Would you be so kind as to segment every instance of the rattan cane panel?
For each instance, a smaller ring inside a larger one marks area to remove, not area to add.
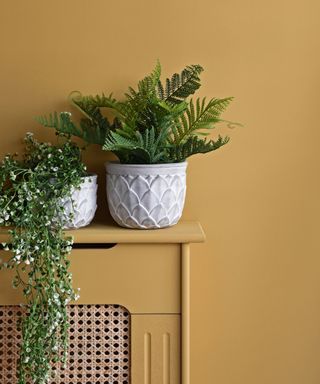
[[[69,358],[66,368],[55,367],[56,376],[51,380],[51,384],[130,384],[130,314],[125,308],[118,305],[73,305],[68,308],[70,323],[69,337],[70,341]],[[17,329],[18,319],[22,312],[20,306],[2,306],[0,310],[0,384],[17,384],[16,376],[17,362],[19,354],[19,344],[21,340],[21,336]]]

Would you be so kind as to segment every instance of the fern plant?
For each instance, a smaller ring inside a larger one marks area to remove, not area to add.
[[[122,101],[117,100],[110,94],[82,96],[79,92],[73,92],[70,96],[71,103],[78,108],[84,116],[78,125],[71,120],[71,113],[65,112],[39,117],[38,121],[44,126],[55,128],[60,133],[81,138],[88,143],[95,143],[101,145],[104,150],[114,152],[122,163],[130,164],[141,163],[149,164],[182,162],[194,154],[212,152],[229,142],[229,137],[219,137],[215,140],[206,138],[217,124],[226,121],[221,119],[221,115],[225,110],[231,101],[233,97],[204,99],[190,97],[200,88],[200,78],[203,68],[199,65],[191,65],[184,68],[180,74],[176,73],[162,83],[161,79],[161,66],[158,61],[155,69],[147,76],[139,81],[136,90],[130,86]],[[113,111],[113,120],[109,121],[102,113],[103,107]]]

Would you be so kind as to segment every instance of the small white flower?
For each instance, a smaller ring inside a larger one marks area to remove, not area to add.
[[[16,175],[12,172],[10,172],[10,177],[13,181],[16,180]]]

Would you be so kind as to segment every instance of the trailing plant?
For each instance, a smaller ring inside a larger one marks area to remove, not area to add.
[[[54,113],[48,116],[39,117],[38,121],[44,126],[55,128],[57,131],[80,137],[89,143],[94,143],[102,145],[103,149],[114,152],[118,157],[121,163],[164,163],[181,162],[191,155],[213,151],[224,145],[229,141],[229,137],[218,136],[216,140],[205,138],[218,123],[227,122],[220,117],[231,101],[232,97],[225,98],[195,99],[190,98],[200,87],[200,75],[204,69],[199,65],[189,65],[180,74],[176,73],[161,83],[161,67],[159,61],[153,72],[137,83],[137,89],[130,87],[123,101],[118,101],[111,95],[82,96],[79,92],[75,92],[70,95],[71,102],[82,112],[84,116],[78,125],[73,122],[69,113]],[[112,122],[102,115],[101,108],[109,108],[113,113],[114,117]]]
[[[39,143],[29,132],[25,139],[25,153],[23,159],[18,159],[16,155],[6,155],[0,166],[0,225],[14,227],[8,231],[10,238],[7,244],[3,244],[4,249],[10,252],[8,259],[1,264],[1,269],[10,269],[14,271],[13,287],[22,289],[25,300],[25,310],[20,322],[22,338],[18,371],[18,384],[34,383],[38,384],[47,383],[51,375],[51,367],[53,363],[66,363],[68,340],[67,333],[69,325],[67,317],[66,306],[70,301],[78,299],[78,293],[72,288],[72,276],[69,270],[70,262],[69,257],[73,241],[71,237],[65,236],[63,228],[66,219],[63,209],[62,200],[71,194],[72,189],[80,186],[82,176],[86,175],[86,169],[82,162],[80,149],[67,138],[63,138],[63,142],[55,146],[48,143]]]

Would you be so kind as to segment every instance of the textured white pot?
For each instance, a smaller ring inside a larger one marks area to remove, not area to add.
[[[107,177],[107,198],[110,212],[114,220],[121,226],[125,227],[143,229],[162,228],[174,225],[178,222],[182,214],[185,200],[186,188],[186,174],[187,162],[182,163],[162,164],[137,164],[139,165],[132,164],[106,163]]]
[[[96,211],[97,205],[97,175],[89,175],[82,178],[82,182],[79,189],[73,188],[72,190],[71,197],[65,198],[62,202],[64,209],[64,214],[63,218],[65,221],[64,228],[67,229],[78,228],[83,227],[89,225],[94,217]],[[73,214],[73,218],[68,217],[71,212]]]

